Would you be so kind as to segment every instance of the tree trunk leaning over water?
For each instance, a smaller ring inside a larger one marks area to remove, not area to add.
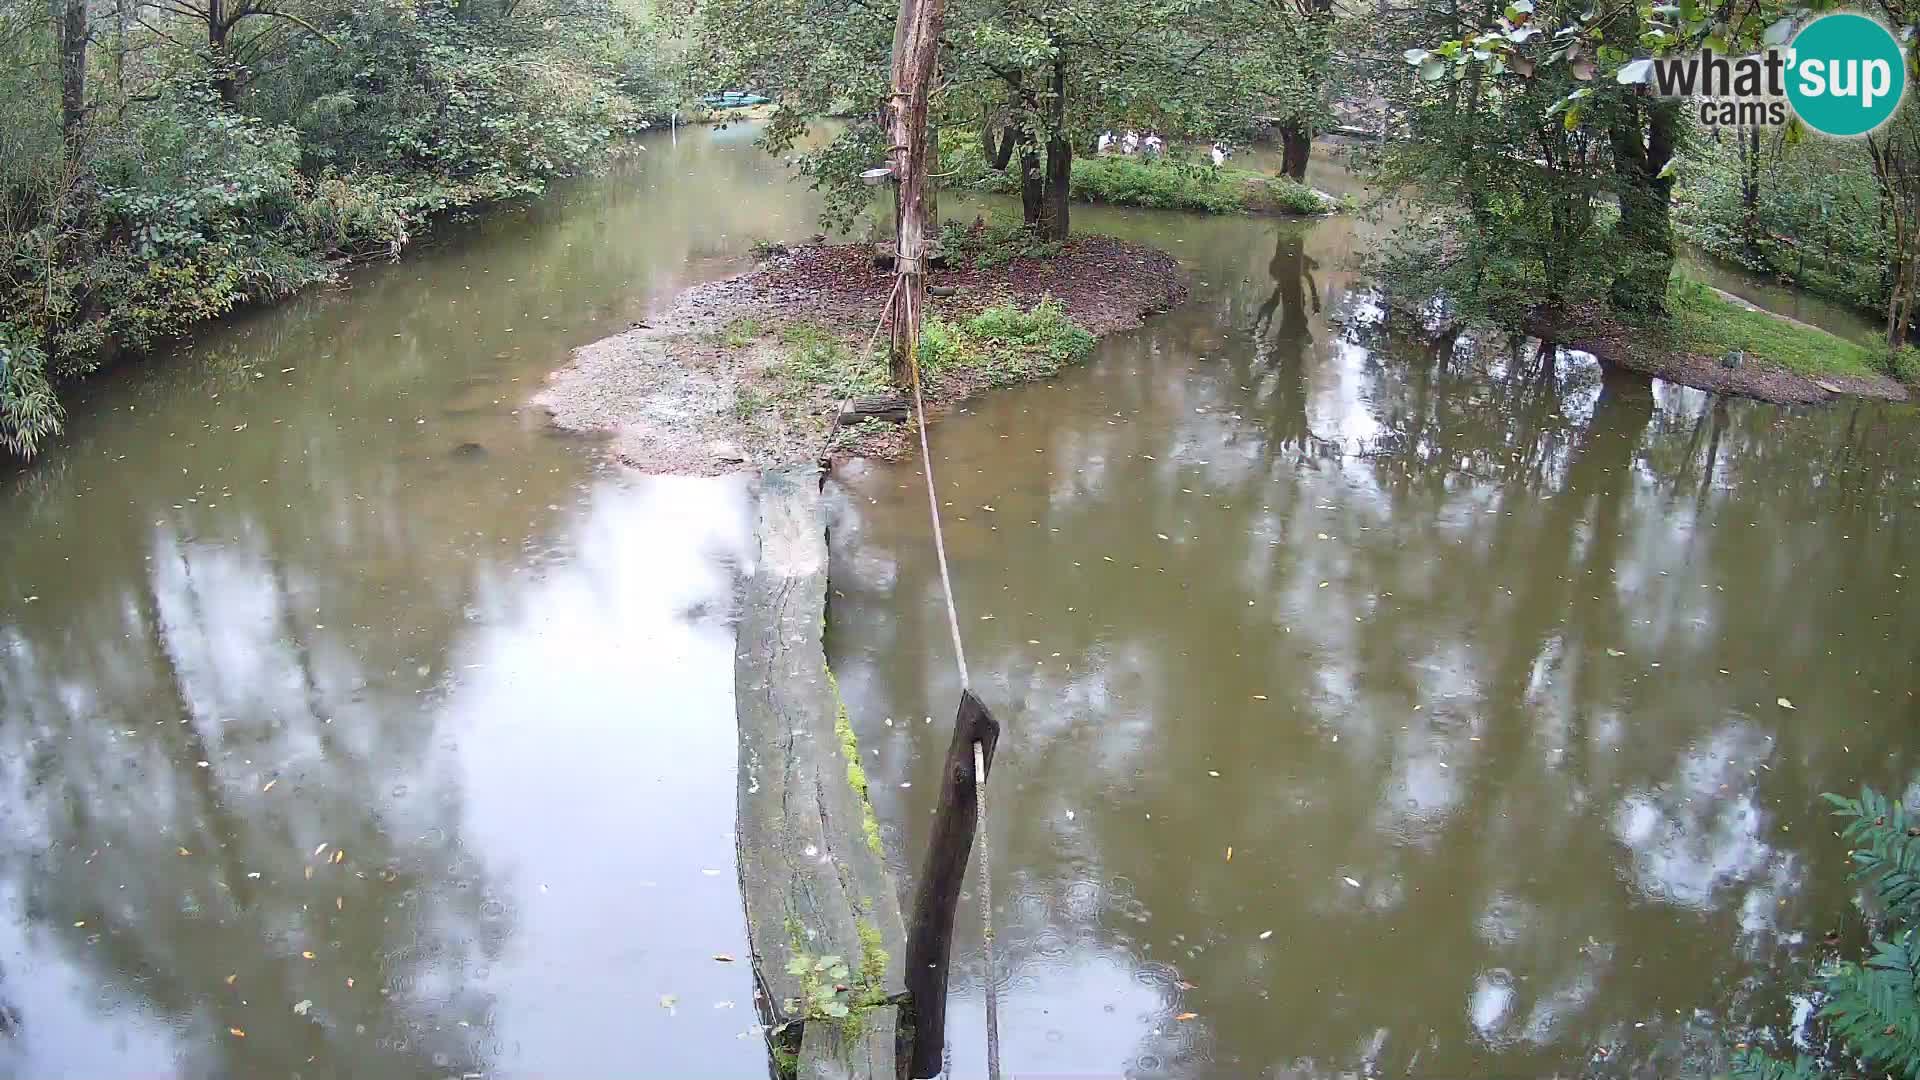
[[[891,309],[890,375],[895,386],[906,387],[911,383],[911,347],[918,337],[925,297],[926,247],[935,233],[931,188],[934,159],[930,151],[928,128],[929,97],[938,55],[938,40],[944,15],[944,0],[901,0],[894,42],[891,91],[888,103],[890,149],[896,193],[896,282]]]

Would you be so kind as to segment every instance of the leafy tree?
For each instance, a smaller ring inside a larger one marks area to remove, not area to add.
[[[530,193],[599,159],[614,134],[665,103],[652,29],[607,0],[169,0],[108,5],[77,0],[0,0],[0,452],[29,456],[59,429],[59,382],[86,374],[115,353],[145,349],[203,320],[328,279],[346,260],[396,254],[430,215]],[[648,100],[636,100],[622,88],[645,88]]]
[[[1881,915],[1869,955],[1858,961],[1832,961],[1814,979],[1819,1003],[1814,1019],[1827,1038],[1824,1052],[1782,1060],[1754,1047],[1740,1046],[1735,1061],[1735,1075],[1752,1080],[1840,1080],[1845,1077],[1881,1076],[1906,1080],[1920,1076],[1920,826],[1902,803],[1865,788],[1858,799],[1831,794],[1824,797],[1847,823],[1840,836],[1852,846],[1853,879],[1861,884]]]
[[[1285,101],[1294,125],[1309,132],[1324,111],[1324,76],[1330,65],[1331,10],[1308,0],[1215,0],[1169,5],[1150,0],[1097,4],[1087,0],[1037,7],[1000,0],[956,0],[948,5],[940,62],[942,84],[934,106],[937,124],[978,129],[986,161],[1018,178],[1026,222],[1046,241],[1069,236],[1071,161],[1104,129],[1129,125],[1202,138],[1248,126],[1254,107]],[[802,167],[827,194],[829,224],[848,225],[865,206],[872,192],[857,183],[858,173],[878,161],[884,146],[874,115],[886,91],[893,12],[853,0],[822,4],[796,0],[702,0],[689,21],[689,31],[700,44],[700,66],[716,83],[778,88],[780,104],[765,141],[776,154],[790,151],[814,119],[836,112],[850,114],[850,124],[830,145],[801,155]]]

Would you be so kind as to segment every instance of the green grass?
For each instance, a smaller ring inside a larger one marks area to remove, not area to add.
[[[1718,357],[1735,349],[1811,377],[1831,375],[1861,376],[1884,373],[1890,365],[1881,351],[1843,339],[1824,331],[1785,320],[1765,312],[1749,310],[1720,296],[1703,283],[1674,273],[1668,294],[1673,342],[1679,349]]]
[[[1262,212],[1314,214],[1330,209],[1325,200],[1306,186],[1285,177],[1275,177],[1254,171],[1119,157],[1078,158],[1073,164],[1070,191],[1076,200],[1161,209],[1175,209],[1217,214]]]
[[[731,349],[738,349],[746,347],[765,333],[765,328],[759,320],[752,317],[743,316],[732,319],[714,334],[714,341]]]
[[[1027,310],[1014,305],[997,305],[969,318],[951,321],[935,316],[928,318],[921,336],[921,362],[932,374],[962,370],[984,374],[992,385],[998,386],[1051,376],[1066,365],[1082,360],[1093,351],[1095,337],[1070,319],[1056,301],[1046,300]]]
[[[803,395],[815,388],[826,388],[839,398],[881,393],[888,389],[888,372],[884,358],[878,355],[859,357],[834,334],[818,324],[797,321],[779,330],[783,354],[775,372],[783,386],[782,397]]]

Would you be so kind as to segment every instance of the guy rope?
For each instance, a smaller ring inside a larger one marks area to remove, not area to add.
[[[988,1073],[990,1080],[1000,1080],[996,976],[986,824],[985,790],[1000,727],[971,688],[945,546],[928,436],[919,356],[927,251],[933,220],[928,113],[939,48],[945,0],[900,0],[893,45],[891,88],[885,106],[890,145],[891,168],[871,170],[879,177],[891,172],[895,197],[895,280],[882,323],[891,323],[890,372],[896,385],[910,382],[944,602],[962,691],[925,862],[915,885],[904,967],[912,1032],[908,1076],[921,1080],[944,1073],[946,988],[954,918],[976,827],[981,835],[980,893],[984,943]]]
[[[988,1077],[1000,1080],[996,961],[991,898],[986,783],[999,733],[999,725],[971,687],[945,545],[929,440],[920,365],[918,324],[906,329],[907,362],[944,607],[951,636],[962,695],[943,772],[942,787],[925,862],[916,882],[909,924],[905,972],[913,1021],[908,1076],[924,1079],[945,1074],[945,1008],[953,923],[976,828],[980,838],[980,862],[977,875],[983,935]],[[869,353],[881,330],[878,326],[868,346]],[[890,293],[887,309],[896,310]],[[902,286],[896,277],[894,293]]]

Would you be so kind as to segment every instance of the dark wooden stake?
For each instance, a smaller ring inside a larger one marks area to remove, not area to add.
[[[908,924],[904,977],[910,998],[912,1042],[909,1077],[918,1079],[937,1076],[942,1071],[948,974],[954,921],[977,824],[972,746],[977,741],[983,743],[983,758],[990,776],[1000,726],[980,699],[969,690],[962,693],[953,735],[943,766],[943,781],[926,858],[916,883]],[[902,1023],[900,1030],[904,1036],[910,1026]]]
[[[930,90],[937,64],[939,37],[944,17],[944,0],[901,0],[893,49],[891,93],[887,105],[896,205],[895,267],[898,280],[891,309],[890,373],[895,385],[905,389],[910,383],[909,344],[917,338],[925,302],[925,248],[934,231],[932,171],[928,121]]]

